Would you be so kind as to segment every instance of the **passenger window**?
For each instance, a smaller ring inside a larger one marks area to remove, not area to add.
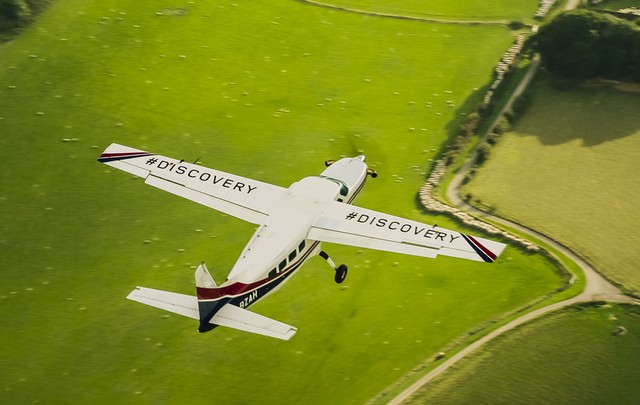
[[[304,250],[305,244],[305,240],[303,240],[300,244],[298,248],[300,253],[301,251],[302,253],[303,248]]]
[[[268,278],[275,278],[277,274],[277,269],[274,268],[274,269],[270,271],[268,276],[270,277]]]
[[[281,261],[278,267],[278,268],[281,272],[286,266],[286,262],[287,263],[286,259],[285,259]]]
[[[295,250],[291,252],[289,256],[289,261],[291,261],[295,258],[297,254],[296,250]]]

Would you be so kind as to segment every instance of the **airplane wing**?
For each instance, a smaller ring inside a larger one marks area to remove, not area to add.
[[[308,234],[309,239],[320,241],[337,243],[360,247],[433,258],[439,255],[445,255],[479,261],[493,262],[505,248],[505,244],[429,225],[352,205],[332,201],[316,219]]]
[[[279,201],[286,190],[281,187],[231,174],[207,168],[194,164],[138,150],[114,143],[108,147],[100,157],[98,161],[145,179],[145,183],[225,213],[255,224],[262,224],[275,203]]]
[[[209,323],[284,340],[288,340],[297,332],[297,328],[230,304],[225,304],[212,318]],[[197,297],[188,295],[142,287],[138,287],[127,296],[128,299],[144,304],[194,319],[200,320]]]

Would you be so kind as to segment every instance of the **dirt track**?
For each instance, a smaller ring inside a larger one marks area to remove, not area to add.
[[[447,196],[454,205],[480,218],[488,218],[495,222],[517,229],[526,234],[545,241],[580,266],[585,276],[585,288],[580,294],[574,297],[539,309],[528,313],[493,331],[460,351],[442,363],[393,399],[388,403],[396,405],[401,404],[423,386],[438,376],[460,360],[496,337],[521,325],[545,314],[580,302],[597,301],[604,301],[639,304],[638,302],[630,297],[623,294],[620,290],[605,279],[590,265],[569,249],[552,239],[533,230],[520,225],[478,210],[470,206],[460,199],[458,189],[467,172],[473,164],[471,159],[457,175],[447,191]],[[528,73],[529,79],[523,80],[523,84],[531,79],[537,69],[537,65]]]
[[[444,361],[438,366],[387,403],[396,405],[401,404],[423,386],[438,376],[460,360],[496,337],[521,325],[548,313],[580,302],[597,301],[604,301],[639,304],[637,300],[623,294],[620,290],[605,279],[589,264],[568,248],[554,240],[533,230],[501,218],[488,214],[466,204],[459,196],[459,188],[465,176],[473,165],[477,156],[474,152],[464,166],[457,174],[447,191],[447,198],[456,206],[480,218],[486,218],[498,223],[503,224],[546,242],[576,263],[583,270],[585,277],[585,286],[583,291],[575,297],[555,303],[528,313],[493,331]],[[524,92],[535,75],[540,64],[540,60],[534,60],[528,71],[504,108],[508,109],[516,98]],[[580,4],[580,0],[569,0],[564,9],[569,10],[576,8]],[[498,119],[487,132],[487,134],[491,132]]]
[[[455,205],[479,218],[486,218],[498,223],[503,224],[546,242],[576,263],[583,270],[585,277],[585,288],[580,294],[574,297],[539,309],[528,313],[495,330],[453,355],[390,401],[388,404],[398,405],[405,401],[419,389],[445,371],[460,360],[496,337],[521,325],[545,314],[580,302],[597,301],[604,301],[639,304],[638,302],[630,297],[623,294],[620,290],[605,279],[590,265],[583,260],[571,250],[552,239],[533,230],[501,218],[485,213],[466,204],[459,196],[459,188],[467,172],[473,165],[476,156],[475,152],[469,160],[457,174],[447,190],[447,198]],[[536,72],[540,62],[535,60],[530,69],[527,73],[507,104],[506,109],[516,97],[524,91]]]
[[[509,20],[460,20],[439,18],[423,17],[398,14],[379,12],[345,7],[324,3],[320,1],[310,0],[296,0],[298,1],[307,4],[319,7],[346,12],[356,14],[397,19],[408,20],[429,23],[468,25],[505,25],[509,24]]]

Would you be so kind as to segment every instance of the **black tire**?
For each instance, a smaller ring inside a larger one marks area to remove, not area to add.
[[[337,284],[341,284],[346,278],[348,270],[347,266],[343,264],[341,264],[335,271],[335,275],[334,280]]]

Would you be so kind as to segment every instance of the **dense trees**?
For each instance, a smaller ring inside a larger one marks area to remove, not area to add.
[[[33,20],[34,17],[45,9],[54,0],[0,0],[0,33],[11,31],[15,28],[24,26]]]
[[[554,74],[569,78],[586,79],[596,77],[625,80],[640,81],[640,28],[632,23],[609,15],[586,10],[579,10],[561,14],[548,24],[540,28],[538,33],[533,39],[533,48],[541,53],[545,66]]]
[[[28,21],[32,14],[31,8],[28,3],[24,0],[0,0],[0,18],[6,21],[11,23],[20,24],[24,23]]]

